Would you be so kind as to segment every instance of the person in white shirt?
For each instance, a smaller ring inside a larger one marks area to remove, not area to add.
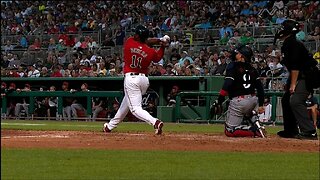
[[[34,67],[36,66],[34,65],[29,65],[29,70],[27,76],[30,77],[39,77],[40,75],[40,71]]]
[[[270,102],[270,100],[267,96],[264,100],[264,105],[265,111],[262,113],[258,114],[259,118],[259,121],[263,123],[270,122],[271,120],[272,110],[272,106]]]

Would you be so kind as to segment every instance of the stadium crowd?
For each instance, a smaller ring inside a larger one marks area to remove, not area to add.
[[[319,27],[320,17],[318,1],[284,1],[280,0],[272,1],[192,1],[160,1],[156,0],[148,1],[88,1],[1,1],[1,38],[2,42],[1,51],[1,77],[97,77],[122,76],[122,57],[121,48],[126,38],[131,34],[131,30],[138,24],[144,24],[150,29],[150,37],[160,37],[170,32],[171,42],[165,53],[163,60],[150,66],[149,76],[201,76],[224,75],[226,67],[230,61],[233,48],[240,44],[246,44],[252,46],[255,51],[252,64],[258,70],[266,88],[280,89],[281,83],[270,83],[269,77],[286,77],[287,73],[284,67],[280,64],[281,54],[279,48],[271,43],[265,49],[258,51],[254,44],[256,38],[252,33],[251,28],[275,27],[288,18],[295,19],[301,22],[306,22],[313,26],[307,27],[301,26],[301,31],[297,34],[297,38],[302,41],[315,41],[319,43],[320,33]],[[191,38],[186,38],[185,32],[196,29],[204,37],[201,42],[203,46],[197,49],[190,45]],[[210,34],[207,30],[214,28],[219,29],[218,34]],[[319,63],[319,47],[316,47],[317,51],[313,50]],[[101,40],[93,35],[96,31],[101,33]],[[111,53],[105,53],[104,48],[111,48]],[[304,32],[307,28],[309,33]]]
[[[319,2],[313,1],[278,1],[227,1],[223,2],[189,1],[81,1],[74,2],[68,1],[12,1],[2,2],[1,23],[1,36],[20,35],[16,42],[12,42],[8,39],[2,49],[1,76],[18,77],[91,77],[116,76],[122,74],[122,61],[121,53],[106,54],[101,51],[101,47],[110,47],[120,48],[129,33],[126,33],[136,24],[144,24],[150,28],[150,36],[159,37],[168,31],[177,33],[171,37],[172,41],[164,59],[158,64],[153,64],[150,68],[150,75],[183,75],[187,76],[194,75],[222,75],[227,64],[230,60],[231,49],[235,46],[241,44],[253,45],[254,37],[245,27],[261,27],[272,24],[279,24],[288,17],[302,21],[311,21],[319,22]],[[219,37],[213,37],[209,33],[202,43],[210,43],[195,52],[182,37],[182,32],[192,29],[207,29],[219,26]],[[254,65],[264,73],[265,64],[271,68],[275,59],[279,58],[276,47],[270,45],[264,52],[256,52]],[[303,40],[319,40],[319,26],[315,26],[313,31],[307,35],[302,31],[299,37]],[[76,36],[86,31],[101,31],[104,37],[100,43],[91,36]],[[224,49],[213,48],[208,45],[214,42],[214,38],[219,38],[219,43]],[[37,50],[45,52],[44,58],[35,58],[29,54],[36,54]],[[15,49],[26,48],[24,52],[19,54],[15,53]],[[40,37],[44,34],[52,36],[46,39]]]

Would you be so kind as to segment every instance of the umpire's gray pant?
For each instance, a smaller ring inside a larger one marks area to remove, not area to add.
[[[228,110],[227,111],[226,124],[228,127],[235,128],[242,125],[241,124],[244,116],[251,116],[252,111],[257,107],[258,103],[258,99],[256,96],[252,95],[244,95],[244,96],[232,98],[229,104]]]

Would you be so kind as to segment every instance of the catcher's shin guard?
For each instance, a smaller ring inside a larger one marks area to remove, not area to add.
[[[259,132],[255,134],[258,136],[264,138],[266,137],[266,132],[264,127],[260,125],[259,120],[259,118],[256,112],[257,111],[252,111],[252,115],[253,115],[251,119],[251,120],[253,124],[253,126],[257,129],[254,131],[258,131]]]

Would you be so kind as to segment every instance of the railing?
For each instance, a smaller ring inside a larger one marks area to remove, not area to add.
[[[59,118],[61,118],[63,113],[63,97],[86,97],[87,99],[87,107],[89,108],[86,108],[87,112],[86,112],[89,117],[87,118],[91,118],[92,110],[92,97],[116,97],[121,99],[123,96],[123,92],[121,91],[101,91],[73,92],[75,93],[60,91],[39,91],[23,92],[19,92],[13,91],[15,92],[8,93],[4,96],[2,98],[2,115],[7,113],[7,97],[28,97],[29,99],[29,115],[30,113],[33,120],[33,115],[35,108],[35,97],[58,97],[58,114]]]
[[[176,105],[174,111],[174,121],[177,122],[199,122],[204,121],[210,123],[222,123],[226,120],[222,119],[222,121],[220,118],[214,119],[210,119],[210,105],[211,97],[215,97],[219,96],[219,92],[217,91],[210,91],[212,92],[204,91],[183,91],[185,92],[180,92],[176,97]],[[187,106],[196,114],[198,114],[198,117],[190,121],[181,118],[181,106],[182,98],[189,97],[191,96],[200,96],[205,97],[205,102],[206,100],[205,107],[205,113],[204,118],[201,118],[199,113],[196,108],[192,105],[187,103]],[[272,111],[271,121],[275,123],[276,124],[282,124],[282,122],[281,121],[277,121],[276,117],[277,115],[277,97],[278,97],[282,96],[284,92],[275,92],[269,91],[271,92],[266,92],[265,95],[271,97]],[[318,94],[318,99],[320,99],[320,94]]]
[[[93,40],[100,44],[101,44],[102,40],[101,35],[101,31],[81,31],[77,33],[63,33],[51,34],[43,33],[36,35],[25,35],[23,36],[27,37],[29,47],[32,43],[37,37],[43,45],[43,42],[49,42],[50,38],[54,38],[57,43],[59,39],[58,40],[59,35],[64,34],[68,36],[79,38],[86,36],[90,36]],[[16,45],[19,45],[19,41],[22,35],[2,35],[1,38],[1,42],[2,46],[5,45],[8,40],[12,43]]]

